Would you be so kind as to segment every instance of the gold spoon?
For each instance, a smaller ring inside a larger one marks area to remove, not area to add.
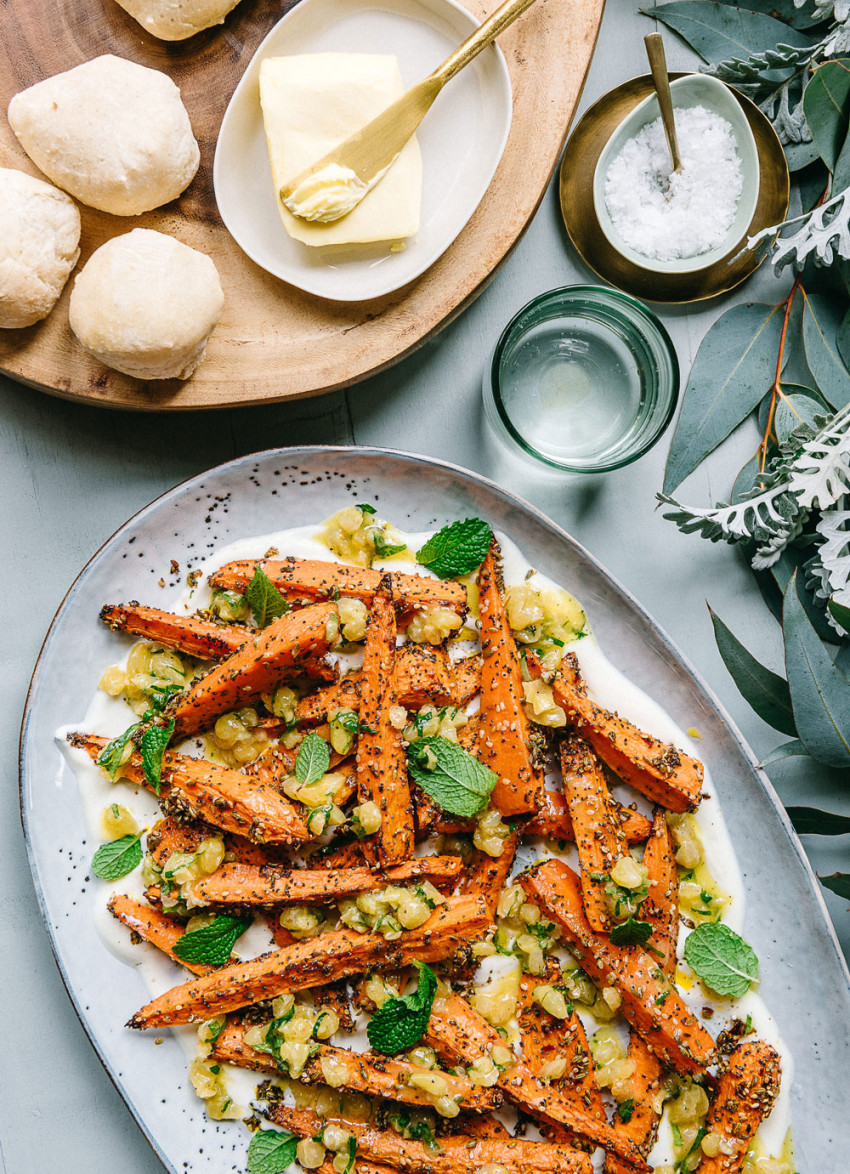
[[[662,122],[665,133],[673,167],[673,174],[681,173],[683,166],[677,140],[672,99],[663,40],[661,34],[655,32],[646,35],[644,39],[652,77],[658,100]]]
[[[318,201],[320,207],[317,215],[315,198],[310,200],[311,208],[307,219],[332,222],[349,213],[384,175],[415,131],[445,84],[459,72],[527,9],[536,0],[505,0],[433,73],[410,88],[380,114],[309,167],[284,184],[279,193],[283,203],[293,215],[303,215],[299,208],[308,197],[314,197],[318,185],[327,198]]]

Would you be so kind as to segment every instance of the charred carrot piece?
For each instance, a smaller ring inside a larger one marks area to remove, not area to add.
[[[581,881],[585,914],[592,927],[602,934],[611,930],[613,921],[605,899],[604,886],[618,860],[629,854],[623,832],[615,816],[612,800],[600,765],[588,744],[580,737],[571,737],[561,743],[560,756],[564,790],[572,822],[581,870]]]
[[[681,812],[694,810],[700,802],[704,771],[702,763],[671,745],[643,732],[627,720],[601,707],[589,698],[580,676],[577,658],[569,652],[563,659],[561,669],[553,685],[554,696],[567,714],[569,720],[592,746],[601,759],[614,773],[652,801],[670,810]]]
[[[207,824],[180,822],[171,817],[166,817],[155,824],[148,833],[146,839],[146,848],[158,866],[162,867],[173,852],[195,852],[203,840],[220,834],[219,830]]]
[[[407,708],[419,708],[429,703],[439,704],[448,702],[450,698],[451,679],[448,654],[443,646],[424,645],[409,642],[400,646],[396,653],[394,670],[396,695],[399,703]]]
[[[530,746],[530,724],[524,710],[521,665],[500,590],[500,553],[494,538],[478,575],[482,654],[480,723],[477,756],[498,775],[498,779],[490,801],[503,815],[514,815],[537,810],[544,788],[543,772],[535,764]]]
[[[414,844],[413,818],[405,756],[400,731],[390,720],[392,710],[398,705],[394,670],[397,626],[391,579],[386,575],[374,594],[364,648],[360,710],[360,732],[358,736],[356,754],[357,791],[360,804],[372,800],[381,812],[382,821],[379,830],[363,844],[367,852],[373,851],[378,865],[384,867],[398,863],[412,856]]]
[[[532,867],[518,878],[524,890],[561,928],[571,948],[590,977],[602,985],[615,986],[622,998],[621,1012],[660,1059],[683,1074],[703,1071],[715,1058],[714,1042],[662,971],[654,957],[638,946],[620,947],[612,945],[607,937],[594,931],[584,914],[581,883],[577,874],[562,861],[553,859]]]
[[[354,597],[370,604],[385,572],[329,562],[291,557],[284,559],[238,560],[227,564],[210,576],[209,582],[213,587],[244,592],[258,565],[279,590],[285,593],[323,598]],[[466,590],[461,584],[409,574],[392,573],[393,593],[405,610],[422,609],[441,605],[464,615],[468,604]]]
[[[700,1174],[738,1174],[742,1167],[749,1143],[763,1120],[769,1115],[779,1091],[781,1075],[779,1055],[771,1046],[759,1040],[741,1043],[730,1055],[727,1067],[720,1076],[717,1092],[706,1118],[705,1126],[709,1134],[719,1134],[722,1151],[715,1156],[704,1156],[700,1165]]]
[[[308,695],[299,700],[296,707],[296,715],[301,725],[312,726],[326,722],[330,713],[342,708],[359,712],[362,675],[358,670],[349,674],[337,682]]]
[[[319,987],[313,988],[312,992],[314,1000],[317,1006],[332,1010],[336,1013],[340,1023],[341,1031],[352,1032],[355,1026],[347,988],[345,980]]]
[[[184,737],[210,727],[221,714],[238,708],[287,678],[303,670],[305,661],[325,653],[338,634],[339,616],[335,603],[324,603],[291,612],[274,621],[205,675],[174,698],[169,710],[176,723],[175,736]]]
[[[478,895],[482,897],[492,918],[495,918],[496,909],[502,889],[510,872],[519,841],[519,831],[514,831],[504,839],[501,855],[494,858],[478,849],[469,863],[458,888],[459,893],[467,895]]]
[[[298,869],[225,862],[215,872],[201,880],[194,888],[194,900],[204,904],[216,905],[277,906],[295,904],[327,903],[381,888],[388,884],[402,884],[417,880],[428,880],[437,885],[446,885],[457,877],[463,866],[462,860],[455,856],[427,856],[403,862],[378,873],[367,867],[340,869]]]
[[[427,1070],[400,1059],[355,1052],[322,1043],[298,1078],[304,1084],[322,1083],[371,1096],[417,1105],[433,1105],[433,1100],[421,1089],[410,1083],[410,1078]],[[229,1023],[214,1043],[213,1058],[236,1065],[262,1071],[279,1072],[277,1062],[273,1057],[255,1050],[245,1043],[242,1024]],[[447,1095],[456,1099],[465,1111],[483,1112],[500,1107],[503,1097],[499,1090],[479,1087],[461,1076],[440,1072],[448,1087]]]
[[[653,925],[652,940],[653,948],[664,956],[658,960],[666,975],[672,980],[675,975],[679,920],[678,896],[679,884],[673,840],[663,812],[659,810],[655,812],[652,834],[646,844],[643,860],[648,872],[649,889],[647,898],[641,905],[640,918]]]
[[[206,975],[214,972],[216,968],[212,966],[185,962],[175,954],[174,947],[185,934],[185,926],[155,909],[134,900],[128,896],[115,894],[111,897],[107,905],[108,910],[131,931],[158,948],[180,965],[197,975]]]
[[[113,631],[123,631],[201,659],[220,660],[237,651],[255,633],[242,626],[216,623],[193,616],[176,614],[132,602],[128,604],[105,605],[101,610],[100,619]]]
[[[571,1131],[586,1141],[620,1155],[642,1174],[649,1174],[649,1168],[632,1141],[623,1137],[606,1122],[600,1120],[582,1104],[559,1090],[556,1086],[539,1081],[523,1061],[518,1061],[499,1075],[497,1086],[503,1090],[507,1098],[540,1121],[567,1126]],[[471,1064],[482,1055],[490,1055],[493,1047],[503,1045],[502,1037],[474,1008],[458,994],[435,1000],[425,1038],[443,1059],[453,1064]]]
[[[283,993],[322,985],[373,968],[394,970],[418,960],[427,962],[445,959],[486,930],[490,923],[483,901],[472,898],[448,898],[421,927],[403,932],[399,938],[388,942],[380,933],[359,933],[346,929],[329,931],[250,961],[236,964],[207,977],[194,980],[165,992],[134,1015],[127,1026],[145,1028],[203,1020]]]
[[[479,654],[475,654],[451,662],[450,671],[450,694],[449,698],[453,704],[464,706],[480,692],[481,684],[483,657]]]
[[[206,761],[167,751],[163,757],[162,781],[159,798],[163,809],[182,818],[201,820],[222,830],[262,843],[299,843],[310,838],[306,825],[286,799],[270,786],[231,769]],[[91,735],[71,734],[69,740],[73,746],[84,749],[95,762],[109,741],[105,738]],[[121,776],[140,786],[147,787],[140,754],[135,753],[120,769]]]
[[[541,804],[538,810],[524,826],[524,835],[536,835],[573,842],[575,835],[565,795],[561,792],[546,789],[543,793]],[[652,824],[645,816],[629,807],[622,806],[612,798],[613,809],[627,842],[631,844],[644,842],[650,835]]]
[[[635,1068],[630,1080],[634,1090],[630,1100],[628,1119],[618,1124],[618,1129],[627,1136],[633,1138],[644,1155],[648,1155],[654,1143],[660,1118],[655,1108],[655,1095],[662,1081],[663,1069],[658,1059],[639,1035],[633,1031],[630,1036],[627,1058],[633,1061]],[[609,1155],[606,1160],[605,1174],[630,1174],[630,1168],[615,1157]]]
[[[382,1131],[368,1124],[343,1120],[339,1122],[356,1139],[357,1155],[397,1170],[431,1174],[478,1174],[482,1167],[500,1165],[513,1174],[539,1174],[542,1170],[552,1174],[593,1174],[590,1158],[568,1146],[513,1138],[465,1138],[461,1136],[441,1136],[436,1150],[418,1141],[406,1140],[391,1129]],[[269,1120],[302,1137],[312,1137],[322,1130],[325,1120],[308,1111],[292,1109],[277,1103],[265,1112]]]
[[[367,862],[360,841],[352,840],[336,847],[325,855],[321,856],[317,854],[311,861],[311,866],[318,869],[345,869],[361,867]]]

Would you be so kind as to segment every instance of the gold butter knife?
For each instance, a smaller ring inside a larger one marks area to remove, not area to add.
[[[445,84],[466,66],[505,29],[533,4],[536,0],[505,0],[433,73],[410,88],[377,116],[309,167],[284,184],[280,191],[280,199],[292,214],[308,219],[332,222],[349,213],[384,175],[415,131]],[[328,187],[327,198],[316,207],[315,188],[324,182]]]

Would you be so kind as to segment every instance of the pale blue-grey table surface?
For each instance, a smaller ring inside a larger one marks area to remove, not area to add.
[[[161,1174],[161,1166],[99,1065],[65,993],[38,912],[19,820],[16,763],[18,727],[31,670],[51,618],[73,578],[103,541],[134,512],[175,483],[237,455],[270,447],[307,443],[358,444],[394,447],[445,459],[487,475],[536,504],[583,543],[655,616],[724,702],[758,755],[764,754],[782,739],[751,713],[725,671],[714,644],[706,601],[776,671],[782,671],[780,634],[739,554],[731,548],[680,535],[655,509],[670,434],[641,462],[612,474],[577,480],[551,478],[505,457],[490,440],[481,413],[480,388],[483,365],[503,325],[530,297],[558,285],[597,281],[569,246],[560,219],[554,182],[523,239],[490,286],[465,314],[401,365],[346,391],[282,406],[222,412],[165,415],[118,413],[69,404],[0,377],[2,512],[0,539],[6,570],[4,615],[16,637],[7,644],[6,668],[0,675],[4,785],[0,802],[0,947],[4,1047],[0,1048],[0,1172],[34,1174],[59,1169],[76,1174]],[[636,15],[636,0],[609,0],[580,110],[616,83],[645,70],[642,40],[651,23]],[[742,300],[779,301],[788,286],[763,269],[736,294],[688,309],[658,309],[675,342],[685,374],[707,328],[724,309]],[[793,760],[772,773],[784,800],[850,811],[840,779],[823,770],[808,776]],[[726,497],[734,473],[754,449],[754,434],[736,438],[685,486],[686,499],[703,504]],[[808,838],[806,845],[818,873],[846,867],[846,838],[831,842]],[[845,951],[850,950],[850,917],[845,900],[826,894]],[[670,68],[693,68],[696,60],[684,47],[669,44]]]

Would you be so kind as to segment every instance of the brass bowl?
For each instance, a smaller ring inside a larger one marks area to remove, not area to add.
[[[739,285],[759,267],[765,256],[748,250],[741,252],[745,238],[726,255],[705,268],[685,273],[655,272],[634,264],[615,249],[603,234],[594,209],[593,188],[595,169],[602,151],[617,126],[654,89],[651,74],[635,77],[608,92],[588,109],[575,128],[566,147],[560,169],[560,205],[567,233],[583,261],[598,275],[616,287],[639,298],[662,303],[687,303],[714,297]],[[747,118],[756,142],[760,167],[759,198],[747,232],[747,237],[786,218],[789,203],[790,181],[785,153],[772,125],[756,104],[732,89]],[[670,73],[671,80],[686,74]]]

